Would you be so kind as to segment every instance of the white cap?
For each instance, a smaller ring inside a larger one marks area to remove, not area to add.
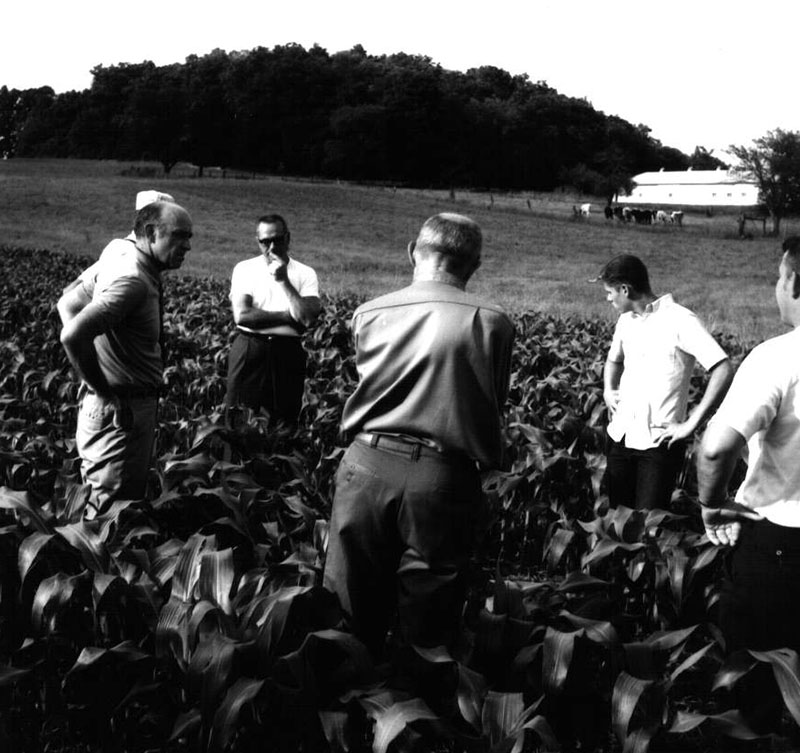
[[[174,202],[174,198],[169,194],[153,190],[139,191],[136,196],[135,208],[137,212],[144,207],[155,202],[160,201]]]

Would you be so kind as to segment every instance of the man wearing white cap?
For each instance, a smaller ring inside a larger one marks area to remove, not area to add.
[[[57,306],[63,325],[61,341],[71,363],[82,382],[82,397],[76,434],[76,441],[84,482],[92,486],[88,516],[104,512],[117,500],[141,499],[145,495],[147,476],[155,435],[158,395],[163,379],[161,272],[181,266],[191,246],[192,222],[187,211],[173,202],[157,201],[145,205],[136,215],[133,242],[122,240],[129,246],[120,253],[114,252],[92,265],[93,274],[79,277],[78,285],[61,296]]]
[[[72,291],[77,291],[77,294],[67,299],[71,308],[68,313],[73,316],[78,314],[91,300],[85,295],[81,295],[81,292],[86,285],[93,285],[100,268],[99,263],[119,254],[129,253],[135,246],[136,237],[133,229],[125,238],[116,238],[109,242],[102,250],[97,262],[86,269],[61,292],[63,296]],[[169,194],[153,190],[145,190],[137,193],[135,203],[135,209],[137,213],[146,206],[158,201],[175,203],[174,198]]]
[[[165,202],[176,203],[172,195],[154,190],[145,190],[137,193],[135,203],[135,211],[138,213],[141,209],[150,204],[160,201]],[[110,254],[117,252],[124,252],[130,250],[130,244],[135,242],[136,238],[135,233],[133,230],[123,239],[114,239],[105,246],[98,260],[102,260]]]

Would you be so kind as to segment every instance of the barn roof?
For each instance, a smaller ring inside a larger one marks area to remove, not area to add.
[[[753,178],[737,170],[723,169],[705,170],[667,171],[663,170],[642,173],[633,177],[634,183],[639,186],[648,185],[697,185],[753,184],[757,183]]]

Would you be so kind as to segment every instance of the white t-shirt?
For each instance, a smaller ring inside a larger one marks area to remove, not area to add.
[[[787,334],[770,339],[756,347],[742,363],[724,400],[713,420],[735,429],[747,442],[747,470],[745,479],[736,493],[736,501],[753,509],[775,524],[800,528],[800,389],[800,327]]]
[[[609,436],[618,442],[624,437],[626,447],[643,450],[657,447],[668,423],[685,421],[691,376],[696,361],[708,370],[728,356],[708,332],[693,312],[675,302],[669,293],[648,305],[644,313],[627,312],[618,318],[607,360],[625,363],[619,386],[619,402],[608,427]]]
[[[281,284],[275,281],[267,268],[268,262],[262,255],[240,262],[235,266],[232,274],[230,298],[233,300],[244,295],[252,296],[252,306],[267,311],[289,311],[289,301]],[[287,265],[287,276],[292,285],[301,297],[319,297],[317,274],[311,267],[290,258]],[[288,325],[281,325],[260,329],[254,329],[239,325],[239,329],[249,332],[299,337],[297,330]]]

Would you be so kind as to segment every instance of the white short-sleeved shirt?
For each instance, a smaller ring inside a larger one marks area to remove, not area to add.
[[[267,311],[289,311],[289,302],[283,287],[272,277],[267,268],[268,262],[264,256],[259,256],[237,263],[232,274],[230,298],[232,300],[244,295],[250,295],[254,307]],[[288,279],[301,297],[319,297],[317,273],[309,266],[290,258],[287,267]],[[249,332],[299,337],[297,330],[287,324],[260,329],[254,329],[239,325],[239,329]]]
[[[627,312],[618,318],[607,360],[624,363],[619,388],[619,402],[608,427],[609,436],[617,442],[624,440],[625,446],[635,449],[649,449],[657,446],[668,423],[685,421],[691,376],[696,362],[708,370],[727,357],[726,353],[708,332],[693,312],[675,302],[669,293],[648,305],[644,313]]]
[[[800,528],[800,388],[800,328],[771,339],[756,347],[743,361],[723,402],[713,420],[737,431],[747,442],[747,470],[745,478],[736,495],[736,501],[753,509],[775,524]]]

